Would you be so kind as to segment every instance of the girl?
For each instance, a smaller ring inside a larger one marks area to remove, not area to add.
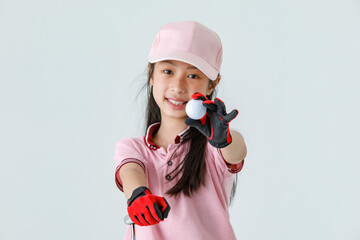
[[[196,21],[170,22],[159,30],[151,48],[148,67],[148,98],[146,131],[144,135],[136,138],[127,138],[117,141],[114,158],[116,162],[115,177],[118,188],[123,191],[127,199],[127,211],[132,221],[137,225],[136,231],[137,239],[155,240],[168,239],[182,240],[204,239],[209,240],[236,239],[229,218],[228,206],[235,174],[242,169],[246,152],[246,146],[240,133],[229,129],[229,122],[239,114],[236,109],[227,115],[224,102],[217,98],[212,102],[213,93],[221,78],[219,73],[222,60],[222,47],[221,40],[215,32]],[[185,109],[186,103],[192,99],[201,99],[207,110],[206,115],[199,120],[188,119]],[[125,239],[130,239],[130,226],[125,233]]]

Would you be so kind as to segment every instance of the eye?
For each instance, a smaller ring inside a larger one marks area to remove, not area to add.
[[[165,69],[163,70],[162,71],[162,72],[168,75],[168,74],[172,74],[173,72],[171,70]],[[193,79],[201,78],[199,76],[194,74],[190,74],[189,77]]]
[[[167,73],[165,74],[170,74],[172,71],[167,69],[163,70],[163,72]],[[170,73],[168,73],[166,72],[170,72]]]
[[[196,76],[193,78],[199,78],[197,75],[191,74],[188,76]],[[194,77],[189,77],[192,78]]]

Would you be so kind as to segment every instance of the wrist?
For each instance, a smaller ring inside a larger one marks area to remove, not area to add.
[[[225,140],[222,142],[217,142],[213,140],[208,139],[208,142],[213,146],[217,148],[224,148],[231,144],[232,140],[232,138],[230,134],[229,132],[229,134],[226,139],[227,140]]]

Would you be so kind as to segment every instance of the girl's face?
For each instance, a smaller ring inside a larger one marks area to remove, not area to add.
[[[217,80],[213,81],[213,88],[209,83],[209,78],[201,71],[192,65],[181,61],[173,60],[165,60],[156,63],[154,69],[153,75],[150,79],[150,83],[153,87],[153,96],[160,109],[162,118],[166,117],[186,119],[187,115],[185,111],[186,103],[192,99],[192,95],[196,92],[199,92],[205,95],[210,95],[220,80],[220,76]]]

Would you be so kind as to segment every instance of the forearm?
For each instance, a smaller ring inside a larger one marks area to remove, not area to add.
[[[142,168],[138,164],[134,163],[128,163],[126,164],[120,168],[119,173],[120,178],[123,184],[123,187],[124,193],[127,199],[131,197],[133,190],[141,186],[143,186],[147,187],[147,183],[145,175]]]
[[[247,151],[246,145],[242,136],[240,133],[234,130],[230,129],[230,134],[232,138],[232,142],[227,146],[223,148],[220,148],[222,154],[226,162],[230,163],[231,164],[237,164],[239,163],[246,157]]]

